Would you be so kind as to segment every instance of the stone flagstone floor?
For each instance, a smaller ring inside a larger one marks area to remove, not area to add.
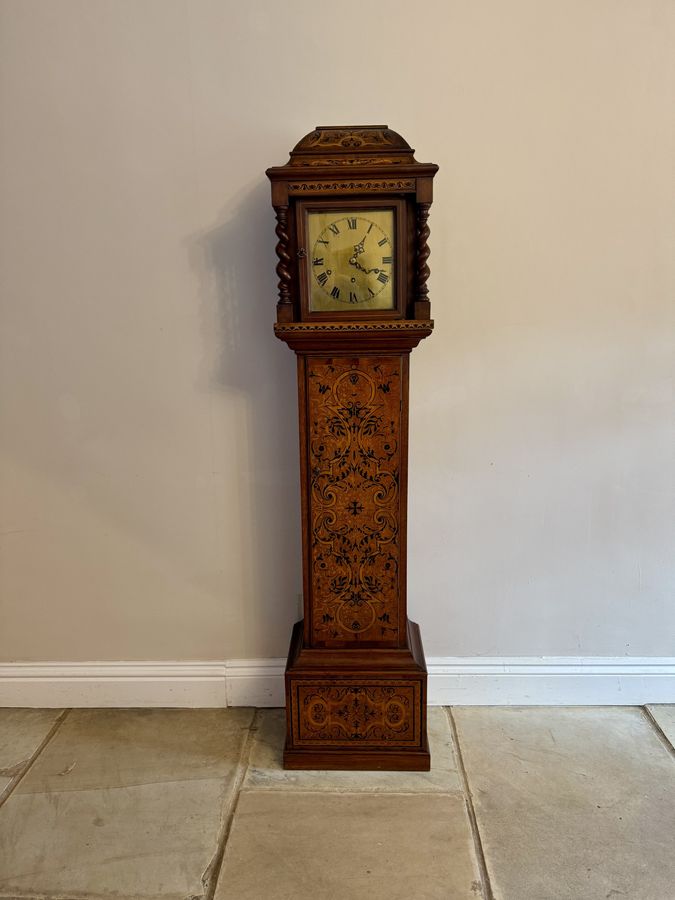
[[[280,767],[285,722],[281,710],[76,709],[72,710],[0,709],[0,897],[18,900],[368,900],[675,900],[675,706],[580,708],[433,708],[429,710],[433,767],[429,773],[286,772]]]

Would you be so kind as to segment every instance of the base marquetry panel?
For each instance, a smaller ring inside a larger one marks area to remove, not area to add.
[[[365,681],[361,678],[291,681],[293,716],[292,729],[294,747],[321,746],[350,747],[362,744],[372,747],[420,746],[420,721],[416,711],[419,706],[421,683],[387,679]]]
[[[324,651],[329,658],[317,665],[316,654],[303,648],[301,622],[295,627],[286,674],[287,736],[283,766],[298,769],[357,769],[428,770],[430,763],[426,732],[426,674],[418,627],[409,622],[409,647],[389,652],[386,659],[374,651]]]

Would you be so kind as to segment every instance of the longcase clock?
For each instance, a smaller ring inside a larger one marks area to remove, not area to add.
[[[279,294],[275,335],[296,352],[298,367],[303,554],[304,617],[293,629],[286,672],[287,735],[284,756],[285,768],[428,770],[430,763],[426,724],[427,675],[419,629],[406,615],[406,521],[408,446],[408,376],[410,351],[433,330],[428,295],[428,217],[437,165],[417,163],[408,142],[386,126],[319,126],[295,146],[286,165],[268,169],[276,218]]]

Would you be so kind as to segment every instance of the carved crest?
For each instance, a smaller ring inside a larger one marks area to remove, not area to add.
[[[317,126],[314,131],[302,138],[291,152],[290,166],[308,166],[313,167],[343,165],[389,165],[407,162],[414,162],[412,149],[400,135],[385,125],[375,126]]]

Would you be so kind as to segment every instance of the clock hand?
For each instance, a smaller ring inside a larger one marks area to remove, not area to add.
[[[354,246],[355,255],[361,255],[365,250],[364,244],[367,236],[367,232],[363,238],[358,244]]]
[[[366,274],[374,273],[378,274],[385,271],[377,267],[366,269],[357,261],[356,256],[352,256],[349,260],[349,264],[355,267],[361,271]]]
[[[373,270],[368,270],[363,267],[358,261],[355,255],[349,259],[349,264],[355,267],[366,274],[370,271],[375,271]]]
[[[368,275],[372,272],[380,272],[380,269],[364,269],[360,262],[359,262],[355,256],[351,256],[353,257],[349,260],[349,265],[353,266]]]

